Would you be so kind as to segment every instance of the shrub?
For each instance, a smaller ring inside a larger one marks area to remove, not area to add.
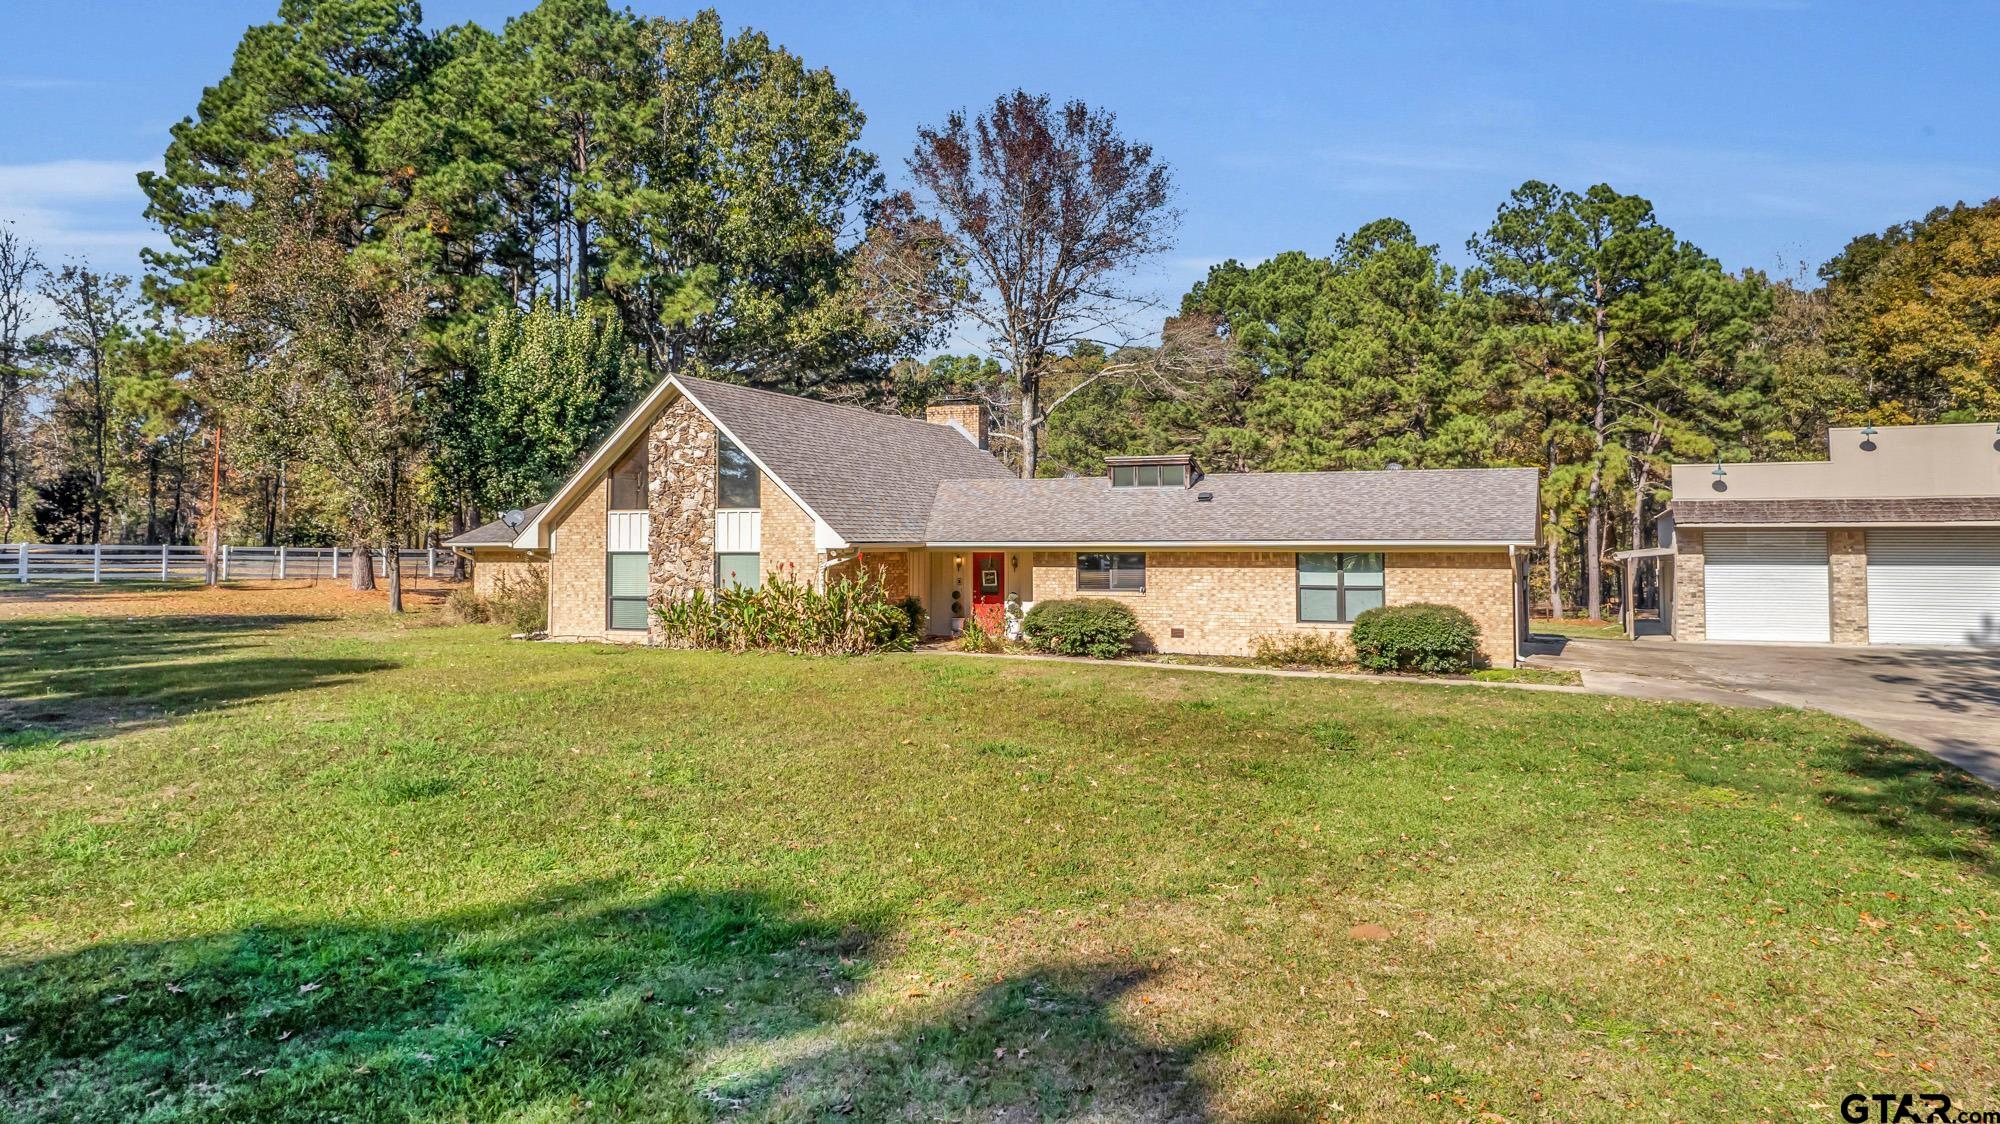
[[[489,623],[493,618],[492,603],[469,588],[454,589],[447,597],[443,607],[444,617],[453,623],[470,624]]]
[[[1131,608],[1120,602],[1104,599],[1082,599],[1038,601],[1025,615],[1022,628],[1024,638],[1036,648],[1068,655],[1085,655],[1105,660],[1125,653],[1139,628]]]
[[[536,567],[525,567],[512,577],[502,577],[493,596],[484,598],[468,587],[454,590],[447,598],[443,608],[445,618],[456,623],[495,623],[507,626],[512,633],[531,634],[546,629],[548,582],[546,571]]]
[[[976,613],[967,617],[954,645],[958,650],[977,653],[992,653],[1004,650],[1004,639],[988,629],[979,615]]]
[[[883,650],[906,650],[913,646],[916,633],[906,604],[889,599],[880,577],[864,574],[857,578],[839,578],[820,591],[781,576],[772,576],[756,590],[733,586],[710,595],[701,591],[654,608],[667,646],[742,651],[761,649],[813,655],[858,654]]]
[[[489,600],[490,619],[509,627],[511,633],[531,634],[546,631],[549,587],[548,574],[544,567],[521,567],[513,578],[504,577],[499,581],[497,594]]]
[[[908,631],[913,639],[923,637],[927,619],[927,615],[921,598],[912,595],[905,598],[899,606],[908,619]]]
[[[1260,636],[1253,640],[1254,659],[1260,664],[1279,667],[1305,667],[1318,668],[1340,666],[1348,662],[1346,649],[1339,634],[1330,632],[1307,632]]]
[[[1479,629],[1464,611],[1450,606],[1422,603],[1366,610],[1356,620],[1350,636],[1357,662],[1374,671],[1413,671],[1435,674],[1463,673],[1477,664]]]

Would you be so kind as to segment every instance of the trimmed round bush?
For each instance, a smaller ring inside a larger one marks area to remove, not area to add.
[[[1455,674],[1471,670],[1479,661],[1479,628],[1465,612],[1453,606],[1422,603],[1369,609],[1358,616],[1348,637],[1358,663],[1373,671],[1412,671],[1433,674]]]
[[[1125,654],[1138,630],[1136,618],[1129,606],[1121,602],[1096,598],[1038,601],[1026,614],[1022,624],[1022,634],[1031,645],[1044,651],[1106,659]]]

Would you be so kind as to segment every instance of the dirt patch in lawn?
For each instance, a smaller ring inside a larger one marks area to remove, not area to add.
[[[212,588],[196,585],[54,583],[0,584],[0,619],[73,614],[100,617],[177,616],[345,616],[385,611],[387,604],[386,588],[357,592],[344,581],[302,579],[230,583]],[[405,609],[417,612],[436,611],[457,582],[406,577],[404,585]]]

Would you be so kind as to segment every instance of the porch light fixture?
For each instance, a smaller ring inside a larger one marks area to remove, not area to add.
[[[1718,461],[1711,475],[1718,478],[1724,477],[1728,474],[1721,463]]]
[[[1863,439],[1863,447],[1865,448],[1872,444],[1872,440],[1878,431],[1872,424],[1868,424],[1860,431]]]

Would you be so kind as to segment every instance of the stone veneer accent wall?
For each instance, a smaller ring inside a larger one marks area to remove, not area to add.
[[[526,551],[491,548],[483,548],[476,552],[472,569],[472,590],[476,596],[491,598],[505,592],[508,587],[531,579],[534,572],[539,571],[547,577],[549,562],[545,557]]]
[[[554,527],[555,549],[551,558],[549,633],[557,637],[625,638],[607,628],[605,540],[609,480],[600,478]]]
[[[1866,531],[1861,529],[1833,529],[1828,532],[1831,610],[1831,640],[1836,643],[1867,644],[1869,640]]]
[[[685,396],[665,407],[648,432],[649,548],[649,601],[653,604],[682,597],[696,590],[712,590],[714,582],[715,500],[718,434],[713,424]],[[648,641],[660,643],[658,621],[649,617]]]
[[[1705,565],[1703,534],[1699,529],[1677,528],[1675,537],[1674,576],[1675,591],[1673,633],[1677,640],[1695,642],[1706,640]]]
[[[1144,635],[1143,644],[1159,651],[1217,655],[1250,655],[1257,636],[1324,631],[1344,636],[1350,625],[1297,622],[1296,557],[1292,551],[1147,551],[1147,590],[1143,593],[1076,593],[1075,552],[1034,552],[1032,587],[1037,601],[1081,596],[1114,598],[1132,606]],[[1494,666],[1514,665],[1513,577],[1505,551],[1457,552],[1387,552],[1385,559],[1385,600],[1389,605],[1430,602],[1454,605],[1466,611],[1480,627],[1483,653]]]

